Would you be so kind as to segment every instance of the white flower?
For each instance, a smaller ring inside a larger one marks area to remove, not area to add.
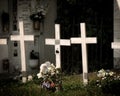
[[[58,75],[60,73],[57,69],[56,72]]]
[[[107,76],[109,76],[109,73],[107,72],[104,74]]]
[[[43,72],[41,73],[46,74],[48,71],[48,67],[50,66],[50,62],[48,61],[46,62],[42,64],[41,64],[40,69],[40,73]]]
[[[47,75],[49,73],[52,75],[56,74],[55,73],[55,68],[54,64],[52,64],[48,61],[46,62],[42,64],[41,64],[40,68],[40,72],[37,74],[38,78],[42,78],[40,77],[44,78],[46,74]]]
[[[102,80],[105,80],[106,78],[107,77],[103,77]]]
[[[102,68],[101,70],[97,72],[101,73],[105,72],[104,68],[103,70]]]
[[[28,77],[28,81],[32,81],[33,78],[32,75],[29,75]]]
[[[40,65],[40,70],[38,74],[37,75],[38,78],[45,78],[43,79],[48,78],[50,77],[51,79],[51,76],[56,76],[58,74],[60,73],[58,69],[56,68],[54,64],[49,62],[49,61],[46,62]],[[56,74],[56,75],[55,75],[55,74]]]
[[[105,70],[103,69],[102,69],[99,71],[98,72],[97,76],[100,77],[100,78],[105,76],[106,74]]]
[[[109,75],[112,76],[114,75],[114,72],[110,72]]]
[[[48,72],[52,75],[56,74],[55,73],[55,67],[53,63],[48,67]]]
[[[37,74],[38,79],[43,77],[44,76],[40,73]]]
[[[48,68],[49,71],[55,71],[55,67],[52,63]]]
[[[97,76],[100,77],[111,76],[115,75],[113,74],[115,73],[109,70],[100,69],[102,70],[98,71],[98,72]]]
[[[100,82],[100,80],[96,80],[96,82]]]

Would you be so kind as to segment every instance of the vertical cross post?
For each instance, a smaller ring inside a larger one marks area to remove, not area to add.
[[[55,47],[56,63],[56,68],[61,68],[61,53],[60,46],[70,46],[70,40],[68,39],[60,39],[60,25],[59,24],[55,24],[55,39],[51,39],[49,38],[45,39],[45,43],[48,45],[54,45]]]
[[[93,43],[97,43],[97,42],[96,38],[93,37],[89,38],[91,37],[86,37],[85,23],[81,23],[80,25],[81,31],[81,37],[75,37],[71,38],[71,44],[81,44],[82,48],[82,62],[83,76],[83,80],[84,84],[87,84],[88,82],[88,65],[87,52],[87,44]]]

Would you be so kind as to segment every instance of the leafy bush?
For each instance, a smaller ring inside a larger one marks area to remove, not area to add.
[[[116,74],[115,72],[108,70],[101,69],[100,72],[99,70],[97,75],[99,78],[98,79],[91,82],[91,84],[94,84],[90,86],[93,90],[92,86],[93,87],[94,85],[95,88],[101,90],[102,93],[105,94],[107,95],[105,96],[119,96],[120,84],[120,78],[119,74]]]

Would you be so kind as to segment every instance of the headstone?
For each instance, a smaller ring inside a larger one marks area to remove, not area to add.
[[[81,29],[81,37],[75,37],[71,38],[71,44],[81,44],[82,48],[82,60],[83,74],[83,81],[86,85],[88,82],[88,65],[87,52],[87,46],[85,45],[90,44],[97,43],[97,42],[96,38],[93,37],[89,38],[91,37],[86,37],[85,23],[81,23],[80,25]]]
[[[11,35],[11,40],[14,41],[20,41],[20,49],[21,53],[20,51],[21,55],[21,70],[24,74],[26,71],[26,62],[25,49],[25,41],[33,41],[34,40],[34,36],[32,35],[24,35],[24,32],[23,21],[19,21],[19,29],[20,35]],[[22,82],[27,82],[24,80],[26,80],[24,76],[23,76],[22,80],[24,81]]]
[[[7,44],[7,40],[5,39],[0,39],[0,45],[4,45]]]
[[[60,46],[70,46],[70,40],[68,39],[60,39],[60,25],[59,24],[55,24],[55,39],[48,39],[50,38],[45,39],[45,43],[48,45],[54,45],[55,47],[56,63],[56,68],[61,68],[61,57]]]

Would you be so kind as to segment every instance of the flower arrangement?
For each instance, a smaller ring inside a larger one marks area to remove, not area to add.
[[[56,90],[60,90],[61,88],[61,74],[60,69],[57,69],[54,65],[54,64],[49,62],[48,60],[47,62],[46,62],[42,64],[41,63],[40,70],[40,71],[37,75],[39,79],[42,79],[42,85],[41,83],[42,87],[42,88],[54,91]]]
[[[102,93],[109,94],[107,93],[113,94],[111,96],[115,95],[113,96],[119,96],[119,92],[118,91],[120,87],[120,74],[119,74],[116,72],[110,70],[106,70],[102,69],[100,70],[99,70],[97,75],[98,77],[99,78],[95,81],[97,82],[95,83],[97,87],[102,88],[100,89],[104,92]]]
[[[115,73],[113,71],[101,69],[100,71],[99,69],[97,76],[101,78],[103,78],[107,76],[113,76]]]

